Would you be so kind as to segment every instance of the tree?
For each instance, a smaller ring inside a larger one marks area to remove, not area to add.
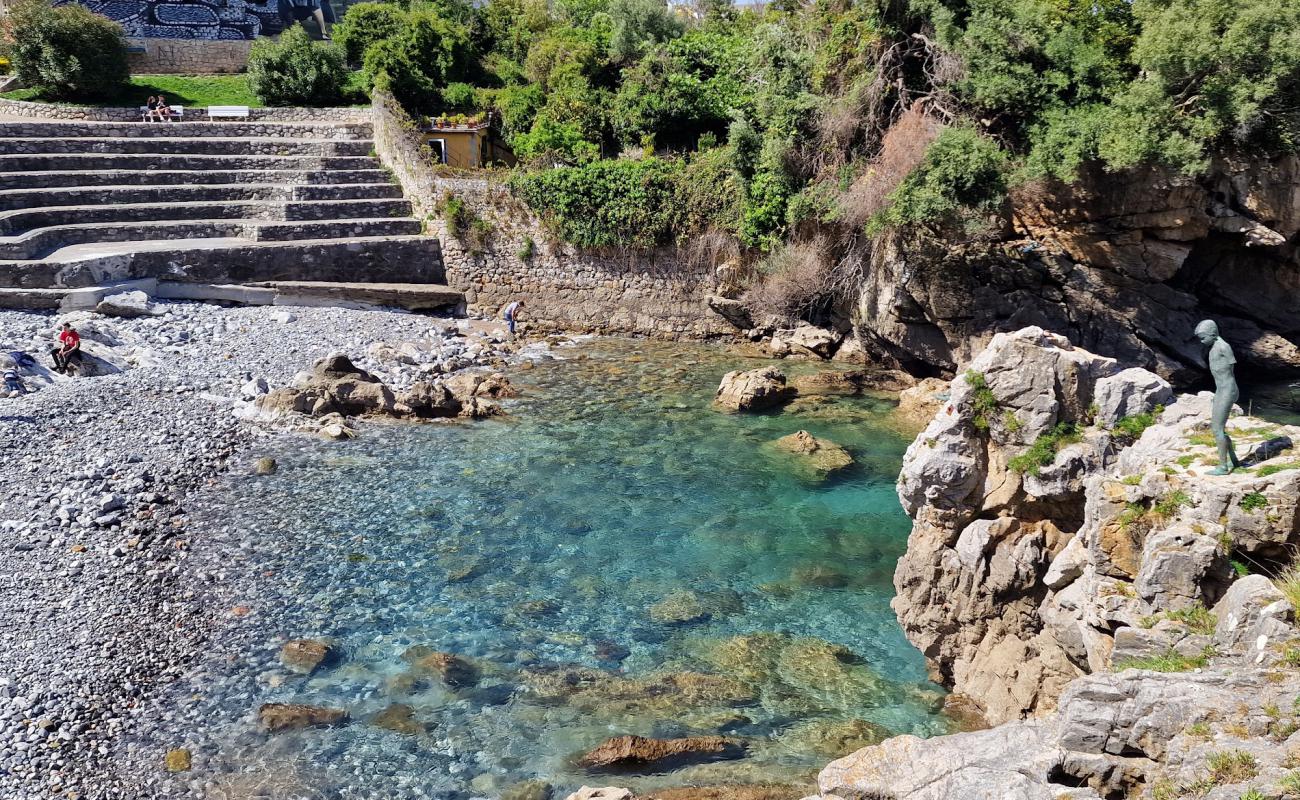
[[[441,88],[450,81],[462,77],[467,57],[468,33],[465,28],[444,18],[431,6],[413,7],[405,14],[399,31],[370,45],[363,56],[363,72],[371,85],[381,72],[387,75],[391,92],[407,108],[424,111],[431,110],[438,104]]]
[[[349,63],[360,64],[367,49],[372,45],[401,31],[405,20],[405,10],[392,2],[362,2],[349,7],[342,21],[334,30],[334,38],[345,50]]]
[[[615,62],[626,63],[639,59],[651,46],[680,36],[684,27],[682,21],[672,13],[663,0],[611,0],[608,13],[612,23],[609,51],[610,56]]]
[[[336,104],[341,100],[347,73],[346,59],[342,48],[334,43],[315,43],[303,27],[295,25],[285,30],[277,40],[260,39],[253,43],[248,62],[248,81],[251,91],[269,106],[326,106]]]
[[[121,26],[76,4],[53,8],[47,0],[21,0],[12,6],[6,24],[6,42],[3,49],[19,79],[49,97],[58,99],[91,100],[111,95],[129,79],[126,40]]]

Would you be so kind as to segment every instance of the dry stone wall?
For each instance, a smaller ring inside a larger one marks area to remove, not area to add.
[[[431,153],[415,133],[414,123],[390,97],[377,92],[374,99],[374,140],[377,154],[398,178],[430,233],[440,239],[448,284],[465,292],[470,306],[491,314],[512,300],[526,299],[526,320],[541,326],[607,332],[626,332],[673,338],[735,337],[736,329],[709,309],[706,298],[715,292],[716,278],[711,267],[691,265],[677,249],[599,251],[582,249],[552,240],[541,221],[494,176],[477,173],[467,175],[438,169]],[[468,210],[462,230],[450,230],[441,210],[450,196],[460,200]]]

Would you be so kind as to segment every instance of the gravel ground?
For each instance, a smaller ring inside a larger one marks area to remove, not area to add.
[[[0,631],[0,799],[141,797],[103,778],[115,742],[154,688],[180,674],[201,646],[215,614],[199,600],[221,574],[187,569],[187,493],[209,481],[230,459],[276,431],[238,420],[233,411],[262,378],[273,389],[330,352],[346,351],[357,364],[399,389],[419,378],[500,361],[512,350],[492,323],[460,322],[392,312],[315,308],[230,308],[177,302],[157,306],[158,315],[121,320],[83,312],[61,317],[39,312],[0,311],[0,352],[26,351],[44,363],[58,323],[69,318],[84,336],[84,349],[123,369],[116,374],[70,379],[41,370],[26,377],[32,393],[0,402]]]

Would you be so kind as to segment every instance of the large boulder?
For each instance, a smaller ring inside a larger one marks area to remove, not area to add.
[[[134,290],[105,295],[94,308],[96,312],[103,315],[130,318],[145,316],[152,316],[161,313],[150,300],[149,296],[144,291]]]
[[[715,403],[726,410],[742,412],[763,410],[783,404],[795,396],[795,390],[787,385],[784,373],[775,367],[766,367],[760,369],[745,371],[732,371],[723,376],[715,397]]]

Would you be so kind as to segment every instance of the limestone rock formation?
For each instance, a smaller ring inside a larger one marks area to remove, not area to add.
[[[1004,241],[958,245],[946,241],[899,237],[876,245],[852,312],[855,334],[870,345],[874,356],[928,373],[937,368],[952,374],[978,352],[995,333],[1035,325],[1069,337],[1075,344],[1154,372],[1179,386],[1203,374],[1203,355],[1187,334],[1200,318],[1214,317],[1245,367],[1273,377],[1300,373],[1300,307],[1293,301],[1300,282],[1300,190],[1300,156],[1290,155],[1270,161],[1218,162],[1199,180],[1153,168],[1116,174],[1091,167],[1072,183],[1031,183],[1013,194]]]
[[[996,336],[952,387],[948,401],[908,450],[898,484],[900,498],[914,522],[907,553],[897,567],[895,609],[909,638],[925,652],[936,678],[976,702],[995,728],[924,741],[908,736],[892,738],[828,765],[818,780],[822,798],[868,797],[913,800],[962,797],[972,800],[1203,796],[1234,800],[1253,788],[1275,797],[1290,766],[1289,748],[1300,746],[1300,714],[1287,705],[1300,689],[1300,637],[1294,607],[1263,574],[1238,578],[1228,559],[1281,566],[1300,544],[1300,464],[1288,454],[1300,430],[1237,416],[1228,424],[1248,467],[1228,476],[1209,476],[1216,458],[1207,429],[1210,395],[1173,397],[1164,381],[1146,370],[1125,370],[1036,327]]]
[[[688,763],[740,757],[744,754],[744,747],[736,740],[718,736],[704,736],[673,739],[656,739],[627,735],[610,738],[578,759],[577,764],[587,769],[598,770],[629,768],[656,770]]]
[[[909,448],[898,484],[900,500],[914,521],[907,554],[898,563],[894,606],[910,639],[925,652],[937,678],[977,701],[994,724],[1049,710],[1071,679],[1110,668],[1116,642],[1141,649],[1150,636],[1120,632],[1154,616],[1213,606],[1233,582],[1229,553],[1256,559],[1276,559],[1299,540],[1300,469],[1209,478],[1214,458],[1205,428],[1209,395],[1172,399],[1167,382],[1144,370],[1119,370],[1113,361],[1075,348],[1062,338],[1030,327],[1013,334],[999,334],[952,385],[949,402]],[[1267,441],[1296,439],[1300,431],[1237,419],[1230,424],[1246,450],[1274,453]],[[1133,441],[1134,424],[1152,423]]]
[[[733,411],[758,411],[782,404],[795,396],[795,390],[787,385],[784,373],[775,367],[766,367],[760,369],[745,371],[732,371],[723,376],[715,398],[715,403],[722,408]]]

